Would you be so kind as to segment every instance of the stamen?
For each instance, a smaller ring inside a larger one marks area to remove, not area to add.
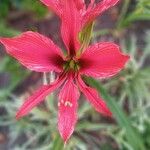
[[[58,107],[60,107],[61,103],[59,101],[58,103]]]
[[[72,107],[74,105],[72,103],[68,101],[64,102],[63,98],[59,103],[58,101],[58,106],[59,108],[61,104],[64,104],[64,106]]]
[[[71,102],[67,101],[65,102],[65,106],[67,106],[72,107],[73,105]]]

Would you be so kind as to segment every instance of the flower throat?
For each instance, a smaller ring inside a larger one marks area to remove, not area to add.
[[[78,71],[80,69],[79,62],[76,61],[72,59],[71,59],[67,61],[66,61],[64,65],[63,66],[64,70],[68,71],[69,70]]]

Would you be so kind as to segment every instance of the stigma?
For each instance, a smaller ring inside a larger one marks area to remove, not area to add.
[[[76,72],[77,71],[80,69],[80,66],[78,61],[71,59],[69,60],[67,60],[64,64],[63,69],[68,71],[71,70]]]

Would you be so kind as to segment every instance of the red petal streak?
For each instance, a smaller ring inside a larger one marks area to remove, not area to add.
[[[106,78],[112,76],[116,74],[122,69],[123,69],[125,65],[129,58],[129,56],[123,55],[120,51],[118,46],[112,43],[108,42],[102,42],[104,43],[99,43],[94,45],[90,47],[85,51],[81,57],[80,62],[81,67],[80,72],[81,73],[89,76],[101,78]]]
[[[26,100],[19,110],[16,115],[16,118],[19,119],[24,116],[28,114],[32,109],[32,108],[36,106],[43,101],[46,96],[52,92],[57,88],[64,82],[65,78],[63,77],[64,78],[60,78],[53,83],[54,84],[49,85],[45,85],[43,86],[34,93],[30,98]]]
[[[72,78],[71,78],[67,80],[64,86],[60,92],[59,99],[58,108],[59,106],[58,121],[58,128],[61,136],[66,143],[68,139],[69,139],[73,132],[75,127],[75,125],[77,121],[77,105],[78,107],[77,101],[79,97],[79,93],[78,89],[74,83],[73,82]]]
[[[106,104],[104,100],[101,98],[96,90],[92,88],[87,86],[83,81],[80,76],[79,74],[78,78],[77,83],[78,81],[78,85],[80,89],[84,94],[87,98],[88,101],[92,104],[95,109],[96,110],[106,116],[112,116],[112,114]]]
[[[28,69],[33,70],[39,72],[45,72],[54,71],[59,72],[62,70],[62,66],[61,66],[63,61],[62,56],[62,54],[59,48],[49,39],[43,36],[38,33],[30,32],[31,31],[27,32],[26,32],[17,37],[11,38],[0,38],[0,42],[2,42],[6,48],[7,52],[8,53],[19,61],[21,61],[19,62],[28,68]]]

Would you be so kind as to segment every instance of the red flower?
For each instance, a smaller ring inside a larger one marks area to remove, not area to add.
[[[38,90],[28,99],[24,103],[18,112],[16,116],[18,118],[22,117],[28,114],[32,108],[42,102],[47,95],[51,93],[56,89],[63,85],[63,87],[60,92],[59,97],[58,107],[59,111],[58,116],[58,127],[61,135],[65,142],[67,141],[73,132],[77,119],[77,110],[79,95],[79,88],[83,93],[87,99],[93,106],[97,111],[107,116],[111,116],[112,115],[105,103],[96,90],[88,86],[82,79],[82,75],[100,78],[106,78],[114,75],[118,73],[122,69],[129,58],[121,53],[118,46],[114,44],[109,42],[96,44],[89,47],[79,57],[68,55],[67,57],[63,56],[63,55],[59,47],[54,44],[51,40],[43,36],[38,33],[30,32],[30,31],[24,33],[20,36],[12,38],[0,38],[0,40],[5,46],[8,54],[9,54],[15,58],[23,65],[29,69],[34,71],[41,72],[48,72],[53,71],[57,72],[58,76],[55,82],[50,85],[44,85]]]
[[[61,135],[65,143],[69,138],[73,132],[77,119],[77,114],[78,100],[80,95],[79,90],[84,94],[87,99],[93,106],[97,111],[107,116],[111,116],[112,114],[104,101],[100,96],[96,90],[88,86],[82,79],[82,75],[84,75],[99,78],[105,78],[110,77],[118,73],[122,69],[129,58],[129,56],[126,56],[121,53],[118,46],[110,42],[98,43],[87,48],[83,52],[78,53],[81,46],[77,39],[75,35],[77,35],[81,29],[81,27],[77,20],[81,20],[78,18],[80,10],[85,22],[91,21],[98,14],[97,10],[98,11],[102,12],[110,6],[116,3],[116,1],[112,0],[113,4],[110,3],[110,0],[105,0],[106,5],[104,8],[104,1],[97,6],[92,6],[93,0],[87,10],[83,13],[85,9],[85,5],[81,0],[75,1],[75,3],[71,0],[64,0],[62,5],[59,0],[55,1],[51,0],[42,0],[46,3],[54,5],[49,5],[58,15],[62,17],[62,37],[66,46],[68,51],[67,56],[64,56],[59,47],[56,45],[49,39],[38,33],[30,32],[26,32],[21,35],[17,37],[11,38],[0,38],[0,42],[3,43],[6,48],[8,54],[9,54],[15,58],[23,65],[29,69],[34,71],[41,72],[48,72],[53,71],[57,73],[57,79],[50,85],[44,85],[38,90],[28,99],[24,103],[18,112],[16,116],[18,119],[28,114],[31,110],[34,107],[43,101],[46,96],[61,86],[63,86],[61,90],[59,95],[58,110],[58,128]],[[89,11],[89,14],[85,13]],[[73,20],[70,18],[73,17]]]
[[[97,16],[101,14],[109,8],[115,5],[119,0],[103,0],[97,4],[95,4],[95,0],[90,0],[90,5],[89,3],[88,8],[83,0],[39,0],[43,3],[56,13],[60,18],[62,23],[61,28],[61,34],[64,42],[69,52],[74,54],[75,53],[72,49],[76,50],[77,51],[80,47],[80,42],[78,36],[80,31],[87,25],[93,21]]]

